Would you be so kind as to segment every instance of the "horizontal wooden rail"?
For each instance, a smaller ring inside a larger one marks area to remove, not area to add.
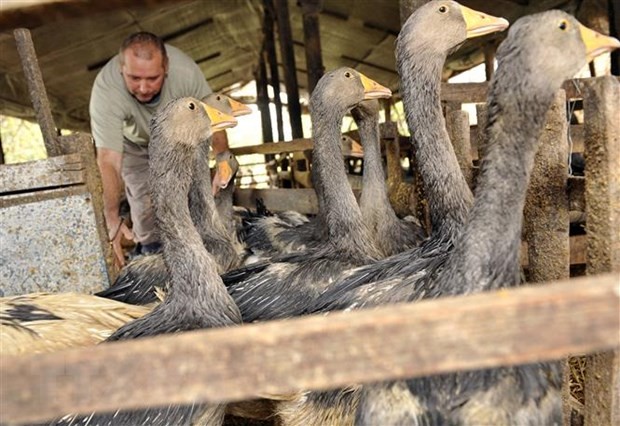
[[[480,83],[442,83],[441,92],[441,100],[446,102],[469,103],[485,103],[487,99],[488,82],[482,82]],[[579,99],[583,98],[584,86],[591,78],[578,79],[574,79],[568,80],[563,84],[563,88],[566,92],[566,96],[567,100],[574,99]]]
[[[262,154],[262,155],[294,152],[307,150],[313,148],[313,143],[311,139],[303,138],[305,139],[295,139],[284,142],[272,142],[234,148],[231,148],[231,152],[235,155]]]
[[[0,165],[0,194],[29,190],[30,191],[48,188],[81,184],[86,181],[85,174],[85,166],[81,154],[71,154],[34,161],[16,164]]]
[[[112,343],[55,353],[2,358],[0,364],[0,400],[3,422],[34,422],[72,412],[102,411],[198,402],[222,402],[250,399],[258,395],[281,394],[303,389],[324,389],[362,383],[558,359],[570,354],[587,353],[619,347],[620,273],[614,273],[481,294],[342,313],[192,332],[133,341]]]

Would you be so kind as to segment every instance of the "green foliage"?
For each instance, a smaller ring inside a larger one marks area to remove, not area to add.
[[[24,162],[42,159],[47,157],[42,135],[38,125],[28,121],[13,117],[0,115],[0,131],[4,160],[6,164]]]

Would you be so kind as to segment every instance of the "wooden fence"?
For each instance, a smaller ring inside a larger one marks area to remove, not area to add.
[[[207,330],[38,355],[2,358],[0,363],[2,423],[37,422],[69,412],[137,408],[177,403],[238,401],[271,394],[280,394],[306,389],[324,389],[360,383],[563,358],[570,355],[588,354],[582,415],[587,424],[620,424],[619,378],[620,236],[620,125],[620,85],[615,78],[605,77],[568,83],[567,90],[559,94],[549,114],[544,136],[548,142],[537,158],[532,183],[553,187],[553,198],[528,195],[526,214],[541,217],[545,220],[526,219],[527,260],[532,277],[550,284],[359,311],[245,325],[226,329]],[[564,160],[568,156],[564,100],[582,96],[584,105],[583,144],[587,162],[584,188],[587,222],[584,259],[589,276],[569,279],[570,251],[567,214],[569,193]],[[483,101],[483,97],[470,99],[443,94],[449,102]],[[458,86],[458,91],[477,93],[482,85]],[[470,131],[460,141],[469,141]],[[472,152],[462,147],[457,152]],[[580,88],[574,95],[571,87]]]

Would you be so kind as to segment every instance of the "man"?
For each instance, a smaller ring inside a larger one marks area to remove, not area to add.
[[[138,255],[159,251],[160,244],[149,192],[148,149],[150,120],[155,111],[173,99],[186,96],[192,96],[200,99],[212,92],[201,70],[191,58],[178,49],[164,43],[158,36],[147,32],[139,32],[131,35],[124,40],[117,55],[109,61],[97,75],[91,94],[90,105],[91,129],[97,149],[97,160],[102,179],[105,216],[109,239],[112,244],[118,266],[123,266],[125,261],[121,241],[122,236],[135,241]],[[119,217],[119,205],[123,182],[130,207],[133,226],[132,231]],[[213,135],[214,144],[227,146],[226,133],[218,132]]]

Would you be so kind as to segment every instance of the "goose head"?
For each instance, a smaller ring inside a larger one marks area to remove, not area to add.
[[[498,62],[498,70],[502,69],[504,73],[513,73],[517,70],[536,70],[532,75],[532,84],[538,87],[548,87],[552,90],[557,91],[563,81],[572,77],[592,59],[596,56],[620,47],[620,41],[612,37],[605,36],[582,25],[574,17],[567,13],[559,10],[552,10],[523,17],[518,20],[510,27],[507,39],[499,46],[497,54]],[[510,77],[504,80],[510,81]]]
[[[450,53],[455,50],[467,39],[481,36],[506,29],[509,24],[507,20],[477,11],[464,6],[454,1],[444,0],[427,2],[415,11],[406,21],[399,36],[398,43],[410,44],[437,51]]]
[[[207,105],[197,99],[190,97],[184,97],[170,102],[157,114],[153,118],[152,125],[157,139],[195,147],[206,141],[214,132],[235,126],[238,122],[234,117]]]
[[[392,93],[390,89],[381,85],[363,74],[351,68],[346,67],[342,67],[327,73],[320,79],[311,95],[310,102],[310,107],[311,113],[318,106],[323,109],[329,101],[330,109],[336,116],[341,111],[347,111],[362,101],[369,99],[389,98]]]
[[[214,196],[221,190],[226,189],[239,169],[239,164],[236,158],[229,150],[225,150],[216,155],[216,171],[212,181],[212,192]]]

